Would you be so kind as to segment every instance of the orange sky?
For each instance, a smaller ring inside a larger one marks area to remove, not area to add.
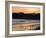
[[[26,13],[40,13],[40,8],[33,7],[31,8],[26,8],[18,7],[20,8],[16,7],[12,7],[12,12],[16,12],[17,13],[21,12]]]

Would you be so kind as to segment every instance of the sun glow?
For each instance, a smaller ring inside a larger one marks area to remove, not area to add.
[[[22,8],[18,7],[20,8],[12,7],[12,12],[15,13],[20,13],[18,12],[27,13],[40,13],[40,8],[35,7],[33,8],[24,8],[20,7]]]

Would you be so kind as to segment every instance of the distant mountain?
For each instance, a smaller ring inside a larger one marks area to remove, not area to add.
[[[25,19],[36,20],[40,20],[40,13],[35,14],[35,13],[26,14],[22,13],[12,13],[12,19]]]

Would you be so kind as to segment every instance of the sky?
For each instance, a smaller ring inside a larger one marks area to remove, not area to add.
[[[16,13],[22,12],[27,14],[30,13],[40,13],[40,8],[36,7],[24,8],[26,7],[12,7],[12,13],[15,12],[13,13],[17,12]]]

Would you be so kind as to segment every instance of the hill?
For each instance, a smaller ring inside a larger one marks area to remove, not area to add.
[[[40,20],[40,13],[35,14],[35,13],[26,14],[22,13],[12,13],[12,19],[24,19],[35,20]]]

